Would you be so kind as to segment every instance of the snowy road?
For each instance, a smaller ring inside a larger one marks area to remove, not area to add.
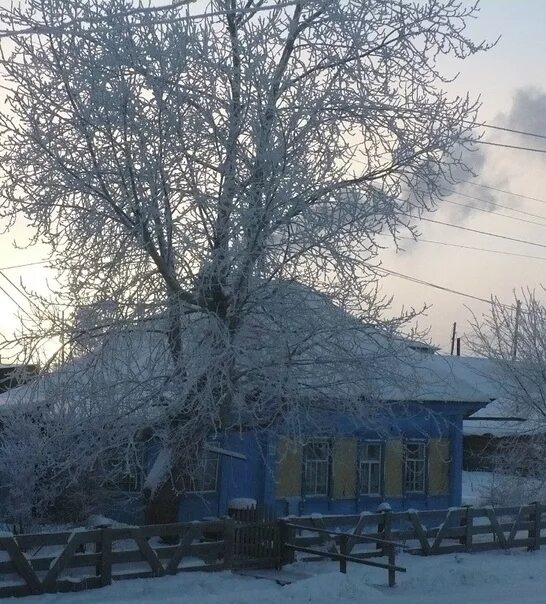
[[[291,567],[294,573],[315,575],[282,588],[272,581],[227,573],[192,573],[162,578],[119,582],[110,587],[81,593],[35,596],[24,599],[27,603],[41,602],[61,604],[237,604],[337,604],[350,603],[383,604],[389,602],[395,604],[544,604],[546,600],[546,551],[531,553],[513,550],[509,552],[494,552],[478,554],[456,554],[426,558],[401,554],[397,561],[408,569],[408,573],[398,575],[398,585],[393,590],[385,586],[386,575],[384,571],[349,564],[347,576],[340,574],[333,563],[299,563]]]

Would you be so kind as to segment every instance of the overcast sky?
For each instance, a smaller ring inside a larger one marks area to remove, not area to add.
[[[540,257],[545,260],[504,255],[422,242],[407,245],[406,252],[398,253],[388,249],[381,256],[386,268],[432,283],[487,299],[494,294],[509,302],[513,290],[528,287],[540,289],[541,282],[546,284],[546,204],[492,191],[467,184],[460,192],[537,216],[509,211],[458,195],[451,196],[450,201],[476,206],[477,210],[467,210],[449,203],[443,204],[431,218],[460,225],[465,227],[535,242],[545,247],[522,244],[439,225],[422,222],[419,227],[423,239]],[[457,91],[482,96],[481,119],[490,123],[522,130],[546,134],[546,39],[543,28],[546,18],[546,3],[542,0],[482,0],[480,17],[472,26],[472,32],[489,40],[502,36],[496,47],[485,53],[458,64],[461,74],[455,86]],[[424,303],[433,304],[427,316],[420,320],[420,327],[430,327],[433,342],[448,350],[453,321],[457,321],[459,336],[468,331],[469,308],[478,315],[488,310],[486,304],[390,276],[384,283],[384,290],[395,295],[395,307],[406,306],[420,307]],[[474,182],[546,200],[546,155],[504,149],[500,150],[483,146],[483,152],[471,160],[481,172]],[[546,149],[546,141],[488,130],[484,140]],[[483,212],[479,209],[498,212],[519,219],[514,220]]]
[[[469,246],[544,258],[535,259],[440,245],[435,243],[401,241],[407,249],[397,254],[386,239],[387,249],[381,255],[385,268],[428,282],[483,298],[495,294],[509,302],[513,290],[523,287],[539,288],[546,278],[546,155],[483,146],[483,151],[471,159],[480,173],[474,182],[544,199],[545,203],[499,193],[473,185],[465,185],[459,192],[528,213],[518,213],[457,195],[450,198],[453,203],[472,205],[475,209],[465,209],[447,202],[430,218],[537,243],[543,247],[519,243],[424,222],[419,225],[423,239],[460,246]],[[460,76],[454,87],[455,91],[482,97],[481,119],[497,125],[546,134],[546,37],[543,32],[546,21],[546,2],[542,0],[482,0],[481,16],[472,25],[473,34],[491,41],[502,35],[498,45],[490,51],[453,66],[453,71],[460,71]],[[459,335],[466,333],[470,309],[479,314],[487,310],[487,305],[464,297],[390,276],[383,282],[383,291],[395,296],[394,308],[433,305],[420,322],[420,327],[430,327],[432,341],[447,350],[453,322],[457,321]],[[0,237],[1,267],[42,259],[44,252],[39,247],[27,250],[13,249],[14,238],[23,244],[29,231],[22,224],[15,231]],[[31,287],[42,288],[48,272],[40,266],[11,270],[5,274],[17,282],[20,278]],[[546,140],[504,134],[490,130],[484,140],[546,149]],[[0,332],[12,331],[14,325],[15,305],[0,289]],[[25,300],[5,281],[0,278],[0,285],[24,306]],[[518,218],[514,220],[480,210],[491,210]]]

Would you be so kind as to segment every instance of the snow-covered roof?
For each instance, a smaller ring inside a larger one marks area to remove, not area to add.
[[[28,383],[8,390],[4,392],[0,393],[0,408],[6,408],[12,406],[16,406],[31,401],[36,404],[48,401],[48,395],[46,392],[46,383],[51,386],[54,379],[52,374],[48,374],[47,379],[43,379],[37,378]]]
[[[20,372],[24,374],[33,373],[36,371],[36,366],[27,364],[10,364],[0,363],[0,371],[5,371]]]
[[[476,412],[468,419],[463,422],[463,431],[466,436],[479,435],[491,435],[497,437],[544,433],[546,429],[546,424],[542,418],[528,406],[523,407],[510,399],[507,394],[511,389],[509,372],[503,371],[502,366],[494,361],[483,358],[467,358],[461,357],[461,362],[469,376],[473,376],[474,381],[479,389],[489,394],[493,400],[488,404]]]
[[[396,401],[472,403],[479,407],[485,405],[493,398],[487,390],[482,389],[478,377],[457,357],[448,357],[434,353],[433,347],[407,339],[396,332],[364,323],[333,303],[328,297],[298,284],[278,283],[267,287],[256,295],[237,336],[238,363],[242,374],[252,376],[246,386],[249,392],[262,388],[270,388],[270,401],[282,396],[287,384],[290,392],[312,400],[360,400],[364,397],[377,400]],[[97,360],[83,358],[29,384],[0,395],[0,404],[18,404],[26,399],[35,402],[58,400],[69,395],[81,400],[91,392],[108,391],[108,396],[114,397],[123,390],[123,385],[139,383],[139,395],[144,396],[148,380],[150,392],[157,391],[156,384],[164,381],[167,358],[165,341],[154,328],[153,333],[142,334],[137,330],[115,332],[104,345]],[[194,317],[184,327],[188,374],[201,372],[207,360],[209,342],[202,336],[210,326],[209,317]],[[66,384],[71,381],[84,388],[71,386],[67,395]]]
[[[529,415],[529,411],[523,414],[520,409],[504,399],[501,398],[492,402],[471,416],[473,419],[464,421],[463,431],[466,436],[476,436],[489,435],[497,437],[503,437],[507,436],[540,434],[546,432],[546,427],[544,419],[535,415],[526,417],[523,415]]]
[[[38,366],[26,364],[0,364],[0,392],[7,392],[21,384],[25,384],[34,378],[38,371]]]
[[[413,354],[408,356],[408,365],[402,367],[403,373],[407,375],[408,379],[401,388],[385,391],[385,398],[397,400],[416,400],[426,402],[440,401],[451,402],[465,402],[485,405],[494,398],[494,394],[488,384],[474,371],[472,361],[479,361],[483,359],[469,359],[465,357],[449,356],[437,354]]]

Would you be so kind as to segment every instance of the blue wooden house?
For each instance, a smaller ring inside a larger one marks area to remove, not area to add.
[[[240,422],[238,431],[219,434],[204,450],[200,471],[184,489],[178,505],[178,518],[183,521],[225,515],[236,499],[250,500],[279,514],[352,513],[374,509],[385,501],[395,509],[443,508],[461,504],[463,419],[490,403],[490,394],[482,392],[479,379],[463,362],[463,358],[438,355],[434,349],[366,324],[332,303],[327,297],[301,285],[280,283],[268,286],[262,299],[254,300],[255,312],[239,330],[241,357],[236,360],[252,377],[240,401],[250,400],[255,392],[268,391],[273,420]],[[154,329],[150,334],[115,332],[103,346],[97,359],[82,359],[43,379],[34,389],[22,389],[34,405],[63,397],[81,397],[84,384],[92,397],[96,389],[110,397],[124,373],[141,376],[142,381],[163,379],[165,363]],[[98,510],[135,522],[143,519],[124,503],[122,514],[105,509]],[[187,358],[199,358],[199,339],[189,335]],[[302,404],[287,405],[289,418],[275,401],[290,397]],[[199,332],[207,320],[206,316],[189,325]],[[23,396],[13,390],[4,402]],[[285,362],[285,350],[291,349],[290,362]],[[138,479],[133,500],[141,493]],[[148,472],[153,474],[153,454]],[[79,379],[70,380],[71,372]],[[102,380],[99,390],[97,376]]]
[[[461,504],[463,419],[489,403],[491,397],[477,388],[477,382],[461,357],[448,357],[426,350],[422,352],[410,352],[413,361],[407,364],[409,388],[389,388],[385,393],[385,412],[367,421],[345,417],[332,409],[323,410],[312,420],[313,430],[295,438],[284,431],[282,423],[275,429],[225,434],[219,438],[219,446],[242,456],[238,457],[214,453],[214,447],[205,453],[202,476],[196,482],[195,491],[186,493],[180,501],[179,518],[183,521],[227,514],[230,506],[249,499],[282,515],[357,513],[366,510],[375,510],[382,502],[388,502],[393,509],[438,509]]]

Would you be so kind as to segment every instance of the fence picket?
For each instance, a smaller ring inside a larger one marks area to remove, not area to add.
[[[84,539],[83,533],[74,531],[69,538],[65,547],[58,557],[54,561],[47,573],[43,581],[43,586],[46,591],[56,591],[56,584],[61,572],[69,566],[70,560],[77,550],[80,545],[85,542]]]
[[[165,574],[165,570],[155,551],[151,547],[147,540],[142,534],[140,530],[137,528],[131,531],[132,538],[133,538],[143,556],[150,566],[155,576],[161,576]]]
[[[19,575],[23,578],[31,593],[36,594],[42,594],[44,591],[41,583],[36,573],[22,552],[20,546],[13,537],[0,537],[0,546],[6,550],[16,568]]]
[[[496,535],[502,548],[507,550],[508,544],[504,533],[500,526],[493,508],[487,507],[485,509],[486,515],[490,522],[494,535]]]
[[[102,583],[102,586],[110,585],[112,581],[112,536],[110,527],[102,530],[102,540],[100,570],[100,575]]]
[[[166,567],[165,571],[169,574],[175,574],[182,559],[188,551],[189,547],[195,538],[196,539],[202,533],[202,529],[195,522],[181,538],[179,543],[176,549]]]
[[[468,553],[472,550],[473,540],[473,522],[474,512],[471,507],[467,506],[466,509],[466,520],[465,543],[465,549]]]
[[[528,549],[532,551],[540,549],[540,531],[542,511],[542,505],[538,502],[533,502],[533,509],[530,515],[530,521],[533,523],[529,526],[528,533],[528,537],[531,542],[532,540],[532,545],[530,545]]]
[[[45,534],[0,537],[0,546],[10,557],[0,563],[0,577],[16,572],[24,583],[0,588],[0,597],[19,596],[77,588],[93,588],[107,585],[114,579],[182,572],[252,567],[279,567],[294,560],[295,550],[337,560],[345,571],[350,560],[364,563],[371,557],[387,557],[388,563],[372,563],[389,571],[389,584],[394,584],[394,559],[396,547],[418,551],[426,555],[462,551],[486,551],[494,549],[516,547],[538,548],[546,539],[541,533],[546,526],[542,519],[544,507],[539,502],[529,506],[494,508],[464,508],[432,511],[384,512],[380,514],[340,516],[315,516],[276,520],[273,513],[266,509],[239,510],[237,517],[191,523],[137,527],[107,528]],[[59,577],[66,569],[95,567],[97,576],[85,577],[76,584]],[[149,564],[151,571],[115,572],[117,565],[143,561]],[[43,554],[28,558],[22,552],[42,545],[59,548],[58,556]],[[154,546],[148,541],[151,537],[180,535],[178,545]],[[132,539],[138,549],[114,551],[113,542]],[[184,556],[196,556],[204,559],[205,565],[179,566]],[[353,552],[355,544],[375,543],[377,549]],[[78,548],[85,543],[95,543],[95,549],[90,553],[79,553]],[[420,545],[418,550],[400,545],[403,540],[416,540]],[[380,527],[379,533],[365,533],[366,525],[378,522]],[[45,577],[41,582],[37,572],[46,570]],[[194,542],[204,535],[210,537],[202,542]],[[488,518],[488,524],[479,523],[479,518]],[[328,550],[314,549],[316,545],[326,546]],[[401,520],[408,522],[410,526],[400,527]],[[348,527],[344,532],[339,532],[339,526]],[[518,532],[526,531],[525,535],[518,538]],[[440,523],[429,528],[432,522]]]
[[[415,511],[408,511],[407,513],[410,520],[415,530],[416,536],[420,543],[422,551],[425,555],[429,555],[431,552],[431,547],[428,538],[427,533],[427,529],[421,524],[418,513]]]

